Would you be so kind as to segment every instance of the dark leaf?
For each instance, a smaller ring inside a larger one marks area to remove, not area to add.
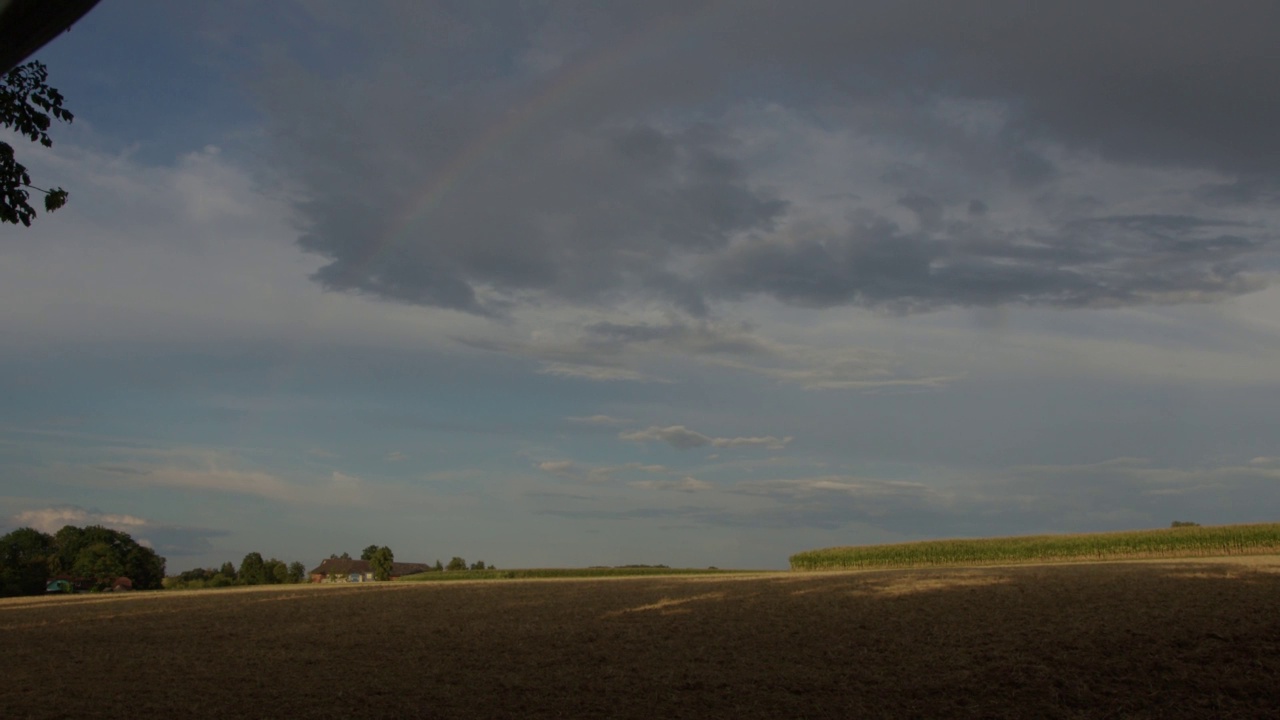
[[[64,206],[67,200],[68,192],[61,188],[56,188],[45,194],[45,208],[47,212],[52,212]]]

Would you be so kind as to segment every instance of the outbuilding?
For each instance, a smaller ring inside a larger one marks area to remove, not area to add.
[[[48,582],[46,589],[46,593],[51,594],[71,594],[75,592],[75,588],[70,581],[63,579],[55,579]]]

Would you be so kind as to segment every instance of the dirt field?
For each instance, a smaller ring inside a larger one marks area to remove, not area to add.
[[[1280,714],[1280,565],[1252,557],[1240,563],[1188,562],[773,575],[743,577],[398,584],[358,587],[300,587],[103,597],[15,599],[0,605],[0,718],[253,717],[695,718],[1028,717],[1272,718]]]

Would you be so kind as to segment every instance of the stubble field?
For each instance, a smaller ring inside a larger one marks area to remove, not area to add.
[[[1147,717],[1272,718],[1280,707],[1280,565],[1275,557],[1226,563],[1205,561],[744,576],[322,586],[101,597],[13,599],[0,604],[0,718],[265,717],[343,718],[364,717],[553,718]]]

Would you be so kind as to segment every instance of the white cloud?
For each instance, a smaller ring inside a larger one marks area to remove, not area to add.
[[[712,437],[678,425],[666,427],[651,426],[643,430],[623,432],[618,435],[619,439],[632,442],[647,442],[660,441],[682,450],[705,446],[725,448],[746,447],[761,447],[774,450],[783,449],[794,439],[790,436],[782,438],[772,436],[754,437],[736,437],[732,438]]]
[[[584,465],[571,460],[555,460],[538,463],[538,469],[563,479],[577,482],[598,483],[609,482],[612,478],[612,474],[615,468],[605,467],[593,467]]]
[[[9,310],[0,317],[0,331],[7,339],[5,355],[48,345],[112,344],[125,349],[139,345],[226,347],[226,343],[317,343],[437,350],[442,336],[476,331],[488,322],[458,314],[388,304],[361,297],[325,292],[308,278],[322,262],[298,250],[292,211],[279,192],[265,188],[253,169],[209,147],[181,156],[171,165],[148,166],[125,152],[111,154],[59,142],[53,149],[31,148],[23,160],[72,191],[68,205],[0,244],[0,301]]]
[[[544,461],[538,464],[538,468],[546,472],[559,475],[566,473],[575,468],[576,464],[572,461],[568,460],[557,460],[555,461]]]
[[[131,515],[114,514],[91,511],[72,506],[62,506],[22,511],[11,518],[11,525],[30,527],[51,534],[67,525],[83,526],[98,525],[127,532],[133,532],[151,525],[147,520]]]
[[[597,381],[678,382],[671,374],[672,359],[681,359],[696,366],[760,376],[805,389],[844,389],[874,391],[889,388],[939,389],[961,378],[958,374],[922,374],[897,354],[861,347],[779,342],[768,333],[789,327],[784,323],[769,323],[765,331],[742,322],[679,319],[669,314],[659,318],[618,308],[606,310],[565,312],[572,320],[532,310],[514,313],[515,324],[532,327],[529,341],[510,341],[508,328],[501,337],[472,336],[462,342],[478,349],[540,360],[540,373]],[[643,368],[664,367],[662,375],[646,372]],[[801,325],[811,321],[799,319]]]
[[[761,447],[772,450],[782,450],[794,439],[790,436],[779,438],[772,436],[757,437],[711,438],[711,445],[715,447],[727,448],[738,447]]]
[[[649,473],[664,473],[669,472],[668,468],[659,464],[650,464],[630,463],[621,467],[624,469],[634,469]]]
[[[289,504],[360,505],[374,503],[373,494],[381,490],[360,478],[334,470],[325,478],[287,478],[275,473],[247,466],[247,462],[235,453],[207,448],[120,448],[112,448],[112,454],[124,460],[97,463],[84,468],[90,482],[101,485],[108,476],[113,486],[153,487],[254,497]]]
[[[673,479],[651,480],[641,480],[628,483],[633,487],[657,490],[676,491],[690,493],[712,490],[715,486],[708,482],[700,480],[691,476],[686,476],[678,480]]]
[[[601,414],[589,416],[570,416],[565,419],[569,421],[580,424],[602,426],[613,426],[630,423],[631,421],[624,418],[617,418]]]
[[[83,527],[98,525],[126,533],[143,546],[152,548],[162,555],[190,555],[203,553],[210,549],[210,539],[226,535],[226,531],[204,528],[188,527],[159,523],[134,515],[99,512],[71,505],[56,506],[24,510],[10,517],[9,524],[15,527],[31,527],[42,532],[52,534],[68,525]]]
[[[305,493],[303,489],[269,473],[258,471],[247,471],[227,469],[192,469],[169,467],[159,467],[144,471],[137,475],[136,483],[151,486],[246,495],[287,502],[297,502],[305,498]]]
[[[940,498],[948,495],[924,483],[908,481],[893,481],[845,476],[831,475],[817,477],[744,482],[738,484],[737,490],[749,494],[777,495],[803,497],[827,493],[836,493],[852,497],[866,498],[913,497],[923,498],[927,497]]]
[[[649,376],[637,371],[621,367],[609,367],[555,362],[553,363],[544,363],[539,372],[541,374],[603,382],[626,381],[631,382],[671,382],[666,380]]]
[[[542,471],[561,478],[578,482],[601,483],[612,481],[617,474],[640,472],[650,474],[665,474],[671,472],[667,467],[657,464],[628,463],[617,465],[609,465],[593,466],[566,459],[539,462],[537,466]]]

